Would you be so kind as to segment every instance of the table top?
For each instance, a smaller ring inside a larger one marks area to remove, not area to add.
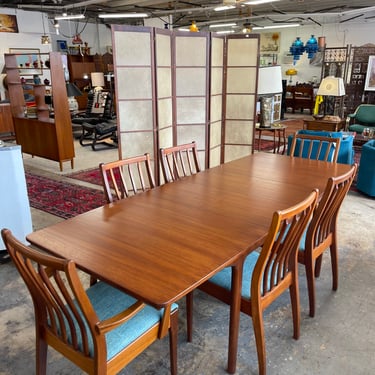
[[[266,127],[256,126],[256,131],[267,131],[265,130],[273,131],[280,130],[284,130],[288,127],[285,125],[279,124],[277,125],[271,125],[270,127]]]
[[[265,153],[258,153],[251,156],[236,160],[202,172],[182,180],[161,186],[133,197],[104,206],[35,232],[26,237],[30,242],[54,254],[74,260],[78,267],[156,307],[162,307],[180,299],[221,269],[234,263],[262,244],[269,228],[272,214],[275,210],[284,209],[301,201],[316,187],[323,191],[328,177],[339,175],[348,171],[351,166],[344,164],[337,164]]]

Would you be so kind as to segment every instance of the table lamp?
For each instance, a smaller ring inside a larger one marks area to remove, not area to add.
[[[91,79],[92,87],[94,87],[94,91],[101,91],[103,90],[104,82],[104,73],[102,72],[92,72],[91,75]]]
[[[290,77],[289,81],[289,85],[293,84],[292,83],[292,77],[295,75],[297,75],[297,70],[293,68],[291,68],[287,70],[285,74]]]
[[[316,100],[322,101],[319,97],[324,97],[324,115],[333,115],[337,116],[338,109],[335,105],[335,97],[341,97],[345,95],[345,89],[343,79],[340,77],[328,76],[323,79],[320,84],[319,88],[317,92],[317,96]],[[341,110],[341,105],[339,109]],[[341,118],[341,112],[340,115]]]
[[[66,82],[66,86],[68,99],[69,110],[72,111],[77,111],[79,108],[78,103],[75,97],[78,96],[82,96],[82,92],[79,89],[74,83]]]
[[[282,85],[282,77],[281,66],[270,66],[266,67],[259,67],[258,84],[258,88],[257,93],[261,104],[260,117],[261,117],[260,124],[261,127],[271,127],[273,120],[272,112],[273,110],[273,96],[276,94],[282,93],[283,90]]]

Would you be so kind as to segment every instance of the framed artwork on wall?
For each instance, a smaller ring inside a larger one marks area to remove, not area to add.
[[[272,54],[279,53],[280,49],[280,33],[274,32],[270,33],[261,33],[260,36],[260,53],[270,53]]]
[[[369,56],[366,78],[365,83],[365,91],[375,91],[375,56]]]
[[[16,60],[20,75],[27,76],[39,74],[42,74],[43,62],[41,58],[39,49],[15,48],[9,48],[9,53],[16,55]]]
[[[0,14],[0,32],[17,33],[19,32],[18,27],[17,19],[16,15],[2,14]]]

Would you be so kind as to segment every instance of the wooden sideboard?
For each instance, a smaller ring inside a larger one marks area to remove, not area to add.
[[[315,130],[332,131],[336,132],[339,131],[345,127],[345,120],[339,120],[335,121],[329,120],[304,120],[304,128],[308,130]]]
[[[14,127],[12,115],[11,108],[9,103],[0,103],[0,139],[5,140],[10,140],[15,138]]]

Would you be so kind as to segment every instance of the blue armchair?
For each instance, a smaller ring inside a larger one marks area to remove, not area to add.
[[[365,128],[371,128],[375,131],[375,105],[367,104],[361,104],[356,109],[355,113],[348,115],[346,121],[347,125],[347,129],[352,132],[356,132],[357,134],[361,134]]]
[[[375,139],[369,141],[363,145],[358,173],[357,182],[356,186],[359,191],[363,192],[368,195],[374,197],[375,195]]]
[[[301,134],[306,134],[320,136],[331,137],[336,138],[340,137],[341,141],[339,153],[337,162],[344,164],[353,164],[354,160],[354,155],[353,142],[354,138],[353,135],[341,132],[316,131],[310,130],[299,130],[298,133]],[[288,156],[293,136],[293,135],[288,135]]]

